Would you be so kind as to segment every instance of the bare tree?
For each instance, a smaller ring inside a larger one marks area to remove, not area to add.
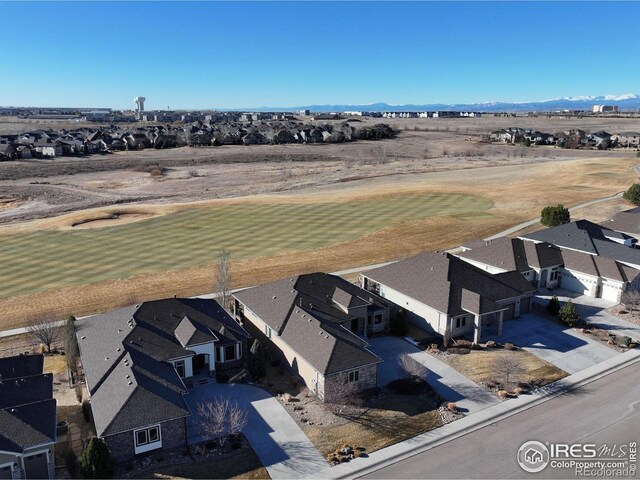
[[[398,362],[401,368],[405,374],[407,378],[419,378],[424,379],[428,373],[429,370],[423,365],[414,359],[409,355],[405,353],[400,355]]]
[[[358,389],[355,383],[349,383],[339,379],[331,379],[324,382],[324,397],[325,405],[330,412],[336,415],[348,415],[353,413],[359,406]]]
[[[640,305],[640,291],[636,290],[626,290],[621,297],[621,303],[627,307],[630,311],[633,316]]]
[[[241,408],[237,402],[231,402],[229,410],[228,419],[228,430],[230,434],[238,434],[247,426],[248,422],[248,416],[247,411]]]
[[[226,438],[225,434],[227,430],[227,422],[229,411],[229,404],[232,402],[227,398],[223,399],[219,399],[213,400],[207,400],[198,404],[197,410],[201,420],[200,426],[204,432],[213,438],[220,438],[220,445],[224,445]]]
[[[42,317],[31,320],[28,322],[26,328],[27,332],[35,342],[44,344],[48,352],[50,354],[52,345],[57,341],[60,335],[60,329],[55,318],[52,314],[47,314]]]
[[[230,251],[224,249],[219,252],[215,281],[215,291],[221,295],[222,303],[223,308],[227,308],[227,302],[229,295],[230,285],[231,281],[229,261],[230,259]]]
[[[64,348],[68,367],[72,374],[75,374],[77,369],[77,360],[79,353],[79,349],[76,336],[75,324],[76,318],[71,314],[66,321],[64,327]]]
[[[508,354],[501,354],[496,357],[493,364],[493,370],[495,375],[503,379],[505,386],[509,384],[510,380],[514,377],[520,376],[526,373],[526,369],[520,360],[516,356]]]

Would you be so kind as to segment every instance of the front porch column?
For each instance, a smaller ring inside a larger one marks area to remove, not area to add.
[[[498,315],[498,322],[497,335],[498,337],[502,335],[503,327],[503,319],[504,311],[500,311]]]
[[[474,343],[477,343],[476,344],[480,343],[481,335],[481,316],[479,315],[474,315],[474,329],[475,327],[474,336]]]

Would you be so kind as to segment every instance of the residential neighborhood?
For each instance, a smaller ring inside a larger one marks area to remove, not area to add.
[[[493,142],[505,144],[546,145],[575,149],[580,148],[586,148],[604,150],[612,148],[626,148],[637,149],[640,145],[640,133],[629,131],[610,133],[603,131],[588,132],[581,129],[574,129],[549,133],[528,128],[510,127],[491,132],[489,139]]]

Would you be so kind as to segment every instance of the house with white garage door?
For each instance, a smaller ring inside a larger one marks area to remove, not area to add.
[[[447,344],[452,337],[470,335],[477,343],[488,336],[501,335],[503,322],[515,318],[530,311],[531,301],[535,289],[518,271],[507,271],[500,273],[491,273],[446,252],[430,252],[362,273],[360,279],[362,287],[394,303],[396,312],[402,309],[411,323],[428,332],[442,336]]]
[[[548,243],[559,248],[564,262],[560,271],[558,286],[579,293],[616,302],[620,301],[622,293],[629,288],[635,288],[640,274],[640,249],[635,248],[637,240],[628,235],[585,220],[580,220],[522,236],[522,240],[536,244]]]

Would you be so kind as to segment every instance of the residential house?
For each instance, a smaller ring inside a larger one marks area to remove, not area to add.
[[[0,359],[0,479],[55,479],[54,462],[54,448],[57,426],[56,401],[53,397],[53,374],[43,374],[43,355],[21,355]]]
[[[170,449],[187,445],[187,419],[191,414],[184,397],[188,387],[208,383],[215,376],[223,380],[245,364],[249,336],[215,300],[171,298],[131,306],[77,321],[77,337],[97,435],[104,439],[116,461],[125,461],[133,456],[153,450]]]
[[[53,157],[60,156],[64,153],[60,142],[49,139],[42,139],[44,140],[39,140],[34,143],[36,153],[40,156],[45,157]]]
[[[591,143],[592,141],[593,146],[600,148],[608,148],[611,142],[611,134],[604,131],[599,131],[589,134],[587,138]]]
[[[640,133],[628,131],[629,132],[621,132],[611,136],[612,140],[616,141],[619,147],[636,148],[640,147]]]
[[[234,293],[234,313],[237,320],[247,327],[253,335],[263,340],[285,362],[292,372],[302,378],[308,388],[321,399],[328,400],[331,396],[329,382],[352,383],[359,389],[376,387],[378,366],[381,359],[368,350],[366,335],[386,330],[389,319],[389,303],[337,276],[324,273],[314,273],[289,278]]]
[[[379,295],[405,311],[409,322],[430,333],[440,335],[447,344],[452,337],[469,334],[476,343],[490,335],[501,335],[503,321],[512,319],[530,311],[531,299],[535,290],[520,273],[513,271],[493,274],[446,252],[430,252],[362,273],[360,277],[362,287]]]
[[[635,288],[640,274],[640,249],[635,248],[637,239],[625,234],[585,220],[580,220],[521,236],[522,240],[539,244],[545,242],[556,246],[560,249],[564,266],[560,269],[559,286],[575,292],[616,302],[620,301],[622,293],[629,288]]]
[[[555,288],[558,283],[560,269],[563,264],[563,259],[559,248],[545,242],[538,243],[528,242],[517,238],[502,237],[493,240],[470,242],[462,247],[462,252],[455,255],[471,264],[483,269],[493,274],[516,271],[522,274],[527,281],[531,282],[534,287],[541,288]]]
[[[606,222],[602,222],[604,227],[624,234],[632,237],[640,241],[640,207],[635,208],[619,212],[614,215],[612,219]]]

